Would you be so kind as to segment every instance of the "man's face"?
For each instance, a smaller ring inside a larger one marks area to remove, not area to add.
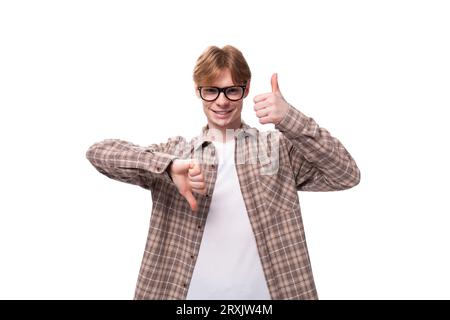
[[[208,121],[209,128],[218,129],[222,131],[228,129],[236,129],[240,127],[241,123],[241,113],[243,105],[243,100],[248,94],[250,86],[250,82],[249,80],[243,98],[237,101],[230,101],[222,91],[216,100],[210,102],[202,100],[203,109]],[[229,69],[224,69],[224,71],[219,75],[217,79],[208,85],[222,88],[237,85],[241,85],[233,83],[230,71]],[[200,97],[199,93],[196,85],[196,94]]]

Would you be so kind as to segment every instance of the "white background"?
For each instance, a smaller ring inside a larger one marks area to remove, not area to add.
[[[356,160],[362,173],[361,185],[347,191],[328,193],[300,193],[303,216],[317,287],[321,299],[450,299],[450,236],[448,112],[450,108],[450,10],[447,1],[236,1],[1,1],[0,6],[0,132],[1,146],[0,169],[0,299],[132,299],[146,239],[152,204],[150,192],[139,187],[110,180],[96,171],[85,158],[85,152],[92,143],[107,138],[118,138],[144,145],[166,141],[169,136],[182,135],[189,138],[197,134],[206,121],[200,103],[194,94],[192,72],[196,59],[207,46],[232,44],[243,52],[252,70],[252,85],[249,98],[244,103],[243,120],[263,130],[273,130],[273,125],[260,126],[252,109],[254,95],[270,91],[271,73],[278,72],[281,92],[288,101],[339,138]]]

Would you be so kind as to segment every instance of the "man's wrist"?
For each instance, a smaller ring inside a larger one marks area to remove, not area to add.
[[[289,108],[283,119],[277,124],[275,126],[276,129],[282,132],[289,138],[296,138],[301,135],[303,130],[306,126],[308,121],[308,117],[294,107],[289,103]]]
[[[174,158],[169,164],[166,170],[168,174],[172,181],[173,181],[172,176],[172,166],[174,163],[178,158]]]

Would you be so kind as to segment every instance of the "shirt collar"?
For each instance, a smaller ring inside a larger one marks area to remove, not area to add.
[[[195,137],[194,140],[194,150],[197,150],[199,147],[204,145],[205,143],[208,144],[213,141],[213,136],[210,132],[208,124],[206,124],[202,129],[202,130],[201,134]],[[240,138],[248,136],[251,136],[256,137],[257,135],[257,130],[247,125],[242,119],[240,128],[236,129],[235,128],[234,135],[235,133],[235,138]]]

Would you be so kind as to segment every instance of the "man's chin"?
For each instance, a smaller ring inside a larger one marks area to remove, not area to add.
[[[227,128],[229,124],[228,121],[212,121],[213,126],[219,129],[225,129]]]
[[[236,122],[237,124],[238,119],[233,118],[225,119],[217,119],[213,117],[209,117],[208,120],[208,121],[211,125],[212,126],[218,129],[223,130],[230,129],[234,129]],[[239,124],[240,126],[240,122],[239,120]]]

